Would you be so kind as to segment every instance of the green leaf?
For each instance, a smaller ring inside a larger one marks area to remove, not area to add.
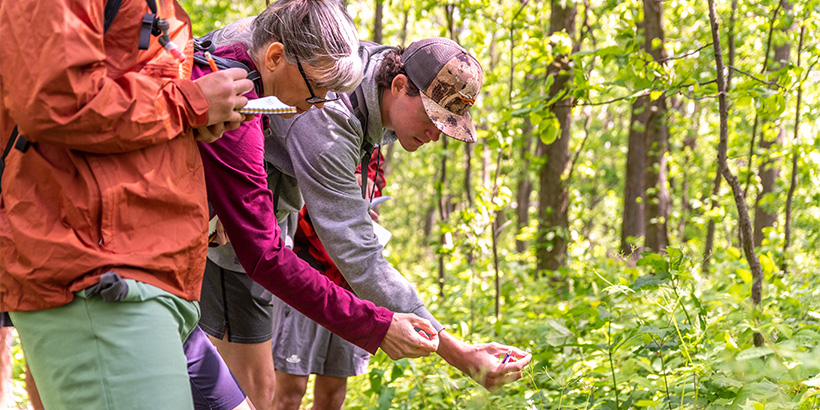
[[[743,268],[738,268],[736,271],[738,275],[744,282],[748,284],[752,282],[753,278],[751,271],[747,269]]]
[[[642,258],[637,261],[637,266],[646,266],[654,268],[654,274],[668,274],[669,268],[668,262],[664,258],[664,257],[656,253],[643,253]]]
[[[552,319],[547,320],[547,324],[550,328],[549,332],[547,333],[546,338],[547,343],[553,346],[560,346],[564,344],[571,338],[574,336],[573,333],[562,324]]]
[[[660,338],[664,338],[669,330],[670,329],[661,329],[654,326],[643,326],[645,327],[641,327],[638,331],[640,333],[647,334],[651,334],[656,336]]]
[[[640,277],[635,281],[632,287],[633,290],[637,290],[643,287],[655,287],[660,285],[668,281],[668,280],[664,278],[660,278],[654,274],[648,274]]]
[[[542,116],[535,112],[531,112],[529,117],[531,124],[536,126],[540,124],[543,120]]]
[[[755,347],[744,350],[737,354],[735,358],[736,360],[741,361],[759,358],[765,356],[769,355],[773,353],[773,349],[766,347]]]
[[[753,101],[751,97],[747,95],[743,95],[735,100],[735,106],[738,108],[743,108],[748,107],[752,104],[752,100]]]
[[[650,400],[640,400],[635,403],[636,406],[641,407],[645,407],[656,406],[662,403],[662,401]]]
[[[606,321],[610,319],[611,318],[615,318],[615,316],[608,311],[603,305],[599,305],[597,310],[600,318],[602,321]]]
[[[557,119],[558,118],[553,117],[544,120],[541,122],[539,128],[540,128],[539,137],[542,142],[546,145],[552,144],[557,138],[559,134],[560,130],[560,124]]]
[[[395,395],[396,387],[388,387],[382,391],[377,401],[380,410],[387,410],[391,407],[393,399]]]

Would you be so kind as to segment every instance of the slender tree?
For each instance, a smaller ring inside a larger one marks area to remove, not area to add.
[[[648,111],[645,126],[645,146],[644,211],[645,247],[656,252],[664,252],[668,244],[668,223],[670,198],[667,186],[667,172],[668,128],[666,122],[667,102],[663,93],[658,98],[647,102],[646,109]],[[665,58],[662,2],[655,0],[643,0],[644,20],[644,47],[657,63],[663,64]]]
[[[521,232],[521,230],[529,225],[529,216],[530,200],[533,188],[533,184],[530,175],[530,158],[533,138],[532,133],[533,127],[528,117],[522,129],[522,139],[521,148],[519,154],[520,173],[517,186],[516,197],[517,207],[516,211],[517,217],[517,232]],[[517,252],[521,253],[526,251],[528,245],[527,241],[520,240],[516,239],[516,248]]]
[[[715,218],[712,214],[719,204],[719,196],[721,185],[723,178],[718,164],[715,170],[715,176],[713,180],[711,194],[709,197],[709,203],[710,215],[708,219],[707,230],[702,261],[701,266],[701,270],[704,275],[708,276],[711,259],[714,245],[715,227]],[[736,17],[738,6],[737,0],[733,0],[731,6],[731,11],[728,31],[729,31],[727,42],[728,46],[728,50],[729,66],[733,67],[735,64],[736,48],[735,44],[736,36],[735,31]],[[728,93],[732,89],[733,71],[729,69],[725,86]]]
[[[375,0],[374,24],[373,27],[373,42],[381,44],[383,40],[383,0]]]
[[[549,97],[564,95],[549,108],[558,121],[560,128],[556,140],[549,144],[538,141],[538,152],[546,159],[539,171],[538,214],[540,225],[536,247],[537,263],[536,272],[553,271],[565,265],[567,252],[569,191],[565,180],[570,158],[569,149],[572,98],[567,95],[571,85],[572,69],[569,63],[569,56],[558,54],[548,68],[549,73],[555,78],[549,90]],[[577,12],[575,3],[571,1],[552,0],[550,22],[548,35],[564,31],[571,39],[575,33],[575,19]]]
[[[697,143],[697,131],[700,127],[700,121],[701,117],[699,104],[695,106],[691,114],[696,116],[694,126],[690,129],[685,131],[684,145],[683,149],[684,161],[682,165],[681,197],[680,220],[678,227],[678,234],[681,242],[687,242],[686,227],[686,223],[689,219],[688,216],[692,210],[689,195],[690,173],[691,163]]]
[[[792,210],[793,198],[798,182],[798,162],[800,154],[799,143],[799,133],[801,114],[802,92],[802,87],[804,79],[798,82],[797,98],[795,110],[795,118],[794,131],[792,147],[792,162],[790,182],[787,198],[785,210],[784,235],[783,254],[780,267],[784,274],[788,273],[789,249],[791,241]],[[801,56],[805,32],[805,25],[803,25],[800,32],[799,43],[797,51],[797,67],[801,67]]]
[[[785,138],[785,128],[779,124],[779,119],[769,119],[772,124],[770,132],[762,131],[759,148],[763,157],[758,172],[761,184],[761,188],[756,198],[754,212],[754,246],[761,246],[765,235],[763,229],[774,226],[777,219],[777,212],[772,206],[766,203],[766,198],[775,191],[775,185],[780,173],[780,168],[778,156],[772,148],[782,144]],[[791,45],[787,42],[774,46],[773,60],[767,69],[771,71],[777,71],[789,64]],[[786,0],[780,0],[780,7],[783,11],[783,18],[788,21],[791,17],[792,5]],[[790,23],[779,29],[782,33],[788,35],[792,30]]]
[[[724,73],[725,69],[722,56],[718,22],[716,16],[714,0],[708,0],[710,27],[713,43],[717,80],[720,126],[720,140],[718,148],[718,165],[722,174],[732,189],[737,209],[744,253],[753,276],[752,295],[752,302],[756,308],[760,303],[762,292],[762,270],[752,242],[752,228],[747,206],[743,194],[743,189],[739,181],[729,168],[727,159],[728,143],[728,110],[727,93]],[[761,346],[763,342],[762,334],[754,333],[754,346]]]

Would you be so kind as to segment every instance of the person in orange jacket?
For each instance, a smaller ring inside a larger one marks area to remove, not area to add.
[[[182,342],[198,319],[197,299],[203,270],[206,245],[205,229],[208,212],[203,171],[196,138],[212,140],[247,119],[236,111],[248,101],[241,95],[253,88],[243,69],[225,71],[190,81],[190,58],[192,47],[189,18],[175,0],[160,1],[153,13],[145,0],[122,0],[115,23],[105,30],[106,1],[24,0],[0,2],[0,141],[6,148],[0,205],[0,310],[10,311],[47,409],[96,409],[193,408]],[[149,37],[147,50],[139,50],[141,22],[147,13],[166,23],[162,39]]]

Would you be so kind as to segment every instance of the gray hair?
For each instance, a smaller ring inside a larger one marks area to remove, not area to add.
[[[220,29],[211,32],[201,37],[201,39],[211,41],[217,48],[234,44],[243,44],[249,51],[252,47],[252,32],[248,29],[256,17],[247,17],[236,21]]]
[[[217,47],[240,43],[246,46],[255,60],[265,51],[270,43],[276,41],[281,42],[285,47],[284,57],[289,64],[296,64],[296,55],[303,65],[309,65],[314,69],[316,85],[337,92],[350,92],[361,82],[363,73],[363,64],[357,52],[359,43],[357,32],[352,19],[338,0],[278,0],[256,17],[247,17],[232,23],[221,29],[211,33],[208,39]]]
[[[239,42],[247,45],[254,60],[275,40],[284,44],[284,57],[289,64],[296,64],[297,55],[301,64],[311,66],[314,70],[314,80],[317,86],[337,92],[350,92],[361,82],[363,74],[363,64],[358,54],[358,35],[352,19],[347,13],[339,0],[278,0],[269,6],[251,22],[248,30],[248,21],[244,19],[225,28],[225,32],[216,44],[222,45],[229,41],[233,43]]]

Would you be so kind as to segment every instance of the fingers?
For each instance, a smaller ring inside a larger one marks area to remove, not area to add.
[[[438,349],[439,339],[437,334],[431,324],[426,320],[412,314],[400,313],[395,313],[389,329],[380,347],[391,359],[396,360],[405,357],[415,358],[420,357],[427,356]]]
[[[225,128],[223,124],[215,124],[207,127],[203,127],[195,129],[195,139],[200,142],[211,143],[215,141],[220,138],[223,134]]]
[[[486,378],[482,384],[490,391],[496,391],[504,385],[517,380],[523,376],[522,369],[530,363],[532,355],[522,350],[512,346],[501,345],[494,342],[490,349],[494,351],[494,355],[499,361],[497,366],[489,371]]]
[[[227,131],[229,131],[237,129],[241,126],[242,122],[226,122],[228,123],[224,123],[225,129]]]
[[[523,368],[531,359],[531,354],[515,347],[495,344],[496,352],[497,351],[496,355],[504,366],[511,365],[520,365],[519,369]]]
[[[247,79],[245,70],[234,68],[208,74],[194,81],[199,86],[209,103],[208,120],[207,126],[222,122],[237,123],[245,121],[247,116],[235,111],[247,104],[247,98],[241,95],[253,90],[253,82]]]
[[[518,351],[511,356],[515,359],[509,361],[505,364],[501,366],[501,370],[505,372],[515,371],[519,371],[529,364],[532,358],[532,355],[522,351]]]
[[[430,353],[437,351],[440,341],[437,332],[430,322],[417,316],[413,315],[414,320],[413,327],[414,331],[421,336],[422,349],[427,352]]]

